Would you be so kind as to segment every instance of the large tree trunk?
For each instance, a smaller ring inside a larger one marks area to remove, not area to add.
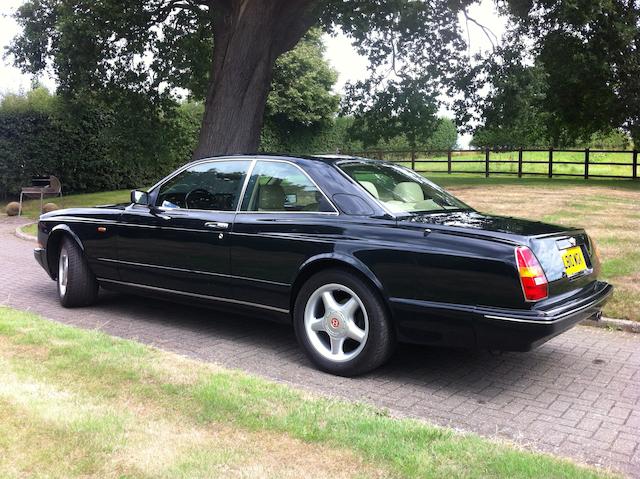
[[[218,0],[213,3],[215,16],[214,27],[214,48],[210,82],[198,146],[194,154],[194,159],[215,155],[237,153],[254,153],[258,149],[264,112],[271,81],[273,66],[277,57],[294,46],[315,21],[318,0]]]

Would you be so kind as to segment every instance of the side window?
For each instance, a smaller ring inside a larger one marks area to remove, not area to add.
[[[294,165],[282,162],[264,161],[258,161],[255,166],[242,204],[242,211],[289,212],[334,212],[333,208],[324,196],[305,173]]]
[[[180,173],[161,186],[157,198],[156,205],[163,208],[178,208],[223,211],[234,211],[237,207],[245,177],[251,161],[214,161],[196,165]]]

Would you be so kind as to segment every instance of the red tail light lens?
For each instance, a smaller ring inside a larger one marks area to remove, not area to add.
[[[528,247],[522,246],[516,248],[516,258],[521,284],[526,301],[537,301],[548,297],[548,282],[545,274],[542,268],[534,254]]]

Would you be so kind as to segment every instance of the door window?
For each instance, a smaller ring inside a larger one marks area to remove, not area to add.
[[[235,211],[237,206],[250,161],[212,161],[214,162],[201,163],[189,168],[175,176],[160,187],[156,205],[163,208],[177,208],[220,211]]]
[[[289,163],[269,161],[258,161],[254,167],[242,205],[242,210],[256,212],[334,212],[334,209],[324,195],[305,173],[299,168]]]

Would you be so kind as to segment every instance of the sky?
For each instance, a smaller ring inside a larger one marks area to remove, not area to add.
[[[349,81],[356,81],[366,77],[368,62],[366,58],[358,55],[351,44],[351,40],[343,34],[332,37],[325,35],[326,51],[326,58],[338,73],[338,80],[334,88],[337,93],[342,92],[345,84]],[[9,59],[0,58],[0,95],[29,90],[32,78],[11,65]],[[25,0],[1,0],[0,7],[0,50],[3,57],[5,48],[19,32],[20,28],[13,19],[9,17]],[[506,21],[496,13],[494,0],[482,0],[477,4],[473,5],[469,10],[469,15],[492,30],[499,39],[504,32]],[[479,27],[470,23],[468,32],[472,53],[491,49],[491,44]],[[45,74],[40,77],[40,82],[51,90],[55,90],[55,80],[51,74]],[[469,140],[469,136],[462,136],[459,141],[462,146],[466,146]],[[443,108],[438,114],[444,116],[453,117],[452,113]]]

